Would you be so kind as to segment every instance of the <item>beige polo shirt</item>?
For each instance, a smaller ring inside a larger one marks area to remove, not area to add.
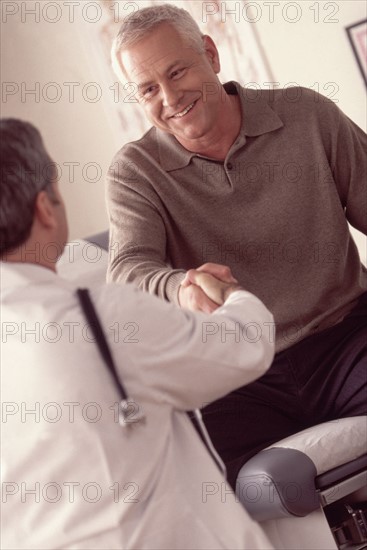
[[[358,298],[367,288],[367,271],[361,264],[356,246],[349,231],[347,222],[367,234],[367,204],[366,135],[328,99],[308,89],[297,87],[285,90],[248,90],[233,81],[225,85],[226,92],[240,95],[242,114],[241,130],[223,162],[203,157],[188,151],[169,134],[152,127],[140,140],[125,145],[115,156],[107,178],[107,194],[110,222],[110,259],[108,280],[119,282],[133,282],[141,288],[168,300],[177,302],[178,288],[186,270],[210,262],[228,265],[243,286],[259,297],[274,314],[277,326],[276,345],[278,351],[315,332],[339,322],[352,308]]]

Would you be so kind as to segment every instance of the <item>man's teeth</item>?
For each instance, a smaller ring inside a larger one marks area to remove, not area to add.
[[[174,115],[174,118],[181,117],[183,117],[185,115],[193,108],[194,104],[193,102],[191,105],[190,105],[185,109],[181,112]]]

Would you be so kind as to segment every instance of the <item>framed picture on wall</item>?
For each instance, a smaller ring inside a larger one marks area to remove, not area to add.
[[[366,19],[349,26],[346,29],[348,36],[350,42],[360,70],[364,79],[366,85],[367,87],[367,19]]]

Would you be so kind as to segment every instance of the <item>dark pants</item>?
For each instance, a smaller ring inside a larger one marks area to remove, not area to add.
[[[367,293],[365,293],[350,314],[340,323],[330,328],[306,338],[284,351],[277,354],[268,372],[258,380],[233,392],[204,408],[202,412],[203,418],[214,445],[226,464],[229,483],[234,487],[238,473],[242,465],[255,454],[269,445],[281,439],[311,426],[334,419],[367,414]]]

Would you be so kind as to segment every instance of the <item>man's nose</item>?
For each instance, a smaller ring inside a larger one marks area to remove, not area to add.
[[[176,107],[179,103],[183,95],[182,91],[178,87],[171,83],[167,83],[161,87],[162,97],[162,103],[164,107]]]

